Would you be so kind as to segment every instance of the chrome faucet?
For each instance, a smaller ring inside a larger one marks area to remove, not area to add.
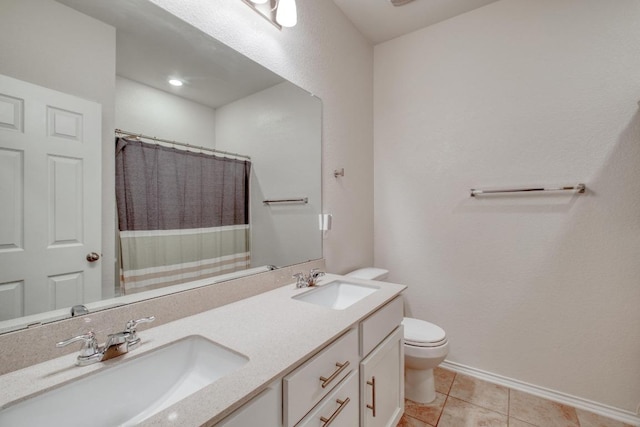
[[[150,317],[128,321],[124,331],[108,335],[107,340],[103,346],[98,345],[97,340],[93,331],[87,333],[67,340],[56,343],[56,347],[63,347],[76,342],[84,342],[77,359],[76,364],[79,366],[84,366],[98,362],[108,360],[126,353],[131,350],[139,346],[141,341],[136,332],[137,326],[141,323],[148,323],[154,321],[156,317],[152,316]]]
[[[293,278],[297,279],[296,288],[312,287],[317,285],[317,280],[321,277],[325,275],[325,273],[316,268],[315,268],[310,271],[309,275],[305,275],[304,273],[297,273],[292,276]]]

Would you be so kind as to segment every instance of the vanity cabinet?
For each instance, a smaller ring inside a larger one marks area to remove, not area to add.
[[[358,426],[367,427],[396,426],[402,416],[404,408],[404,356],[402,319],[403,315],[403,303],[401,298],[397,297],[360,322],[357,327],[349,331],[283,379],[283,413],[284,427],[319,426]]]

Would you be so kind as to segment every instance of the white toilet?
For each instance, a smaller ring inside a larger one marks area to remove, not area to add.
[[[405,317],[402,322],[404,329],[405,375],[405,398],[420,403],[428,403],[433,401],[436,397],[433,369],[439,365],[446,357],[448,353],[449,345],[444,330],[436,325],[422,320]],[[383,281],[388,277],[388,270],[377,268],[363,268],[347,274],[348,276],[360,279],[378,280]]]

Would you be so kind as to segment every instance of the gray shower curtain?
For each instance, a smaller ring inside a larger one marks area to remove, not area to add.
[[[125,138],[116,138],[116,194],[121,254],[121,286],[123,293],[131,293],[213,276],[247,268],[250,264],[249,233],[249,192],[250,162],[172,148]]]

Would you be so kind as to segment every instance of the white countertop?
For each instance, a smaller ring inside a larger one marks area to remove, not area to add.
[[[406,286],[383,282],[375,282],[328,274],[319,281],[319,286],[336,279],[365,284],[375,283],[381,289],[342,311],[291,299],[295,295],[311,290],[297,289],[293,284],[202,313],[139,332],[142,342],[140,347],[118,358],[84,367],[75,366],[76,354],[71,354],[0,376],[0,408],[10,403],[116,364],[190,335],[199,335],[242,354],[250,359],[245,365],[145,421],[143,425],[158,426],[195,426],[215,424],[255,396],[277,378],[287,373],[358,322],[397,296]]]

